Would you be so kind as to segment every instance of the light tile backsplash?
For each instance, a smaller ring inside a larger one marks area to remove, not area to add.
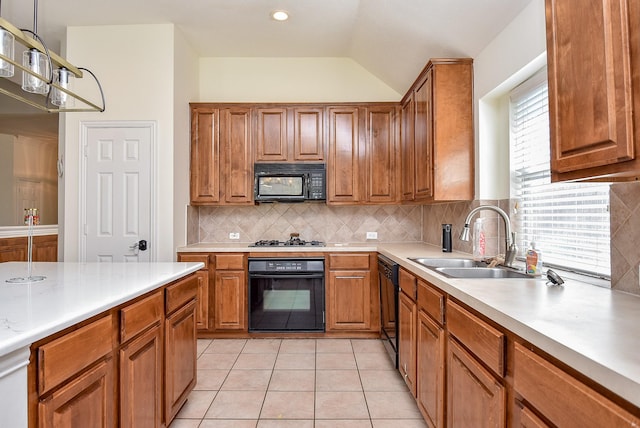
[[[189,210],[188,219],[188,243],[202,242],[249,243],[265,239],[287,240],[290,233],[297,232],[303,240],[319,240],[332,243],[366,242],[366,232],[378,232],[377,242],[422,242],[422,206],[392,206],[388,205],[364,206],[331,206],[315,203],[299,203],[295,204],[277,203],[243,207],[202,207]],[[240,232],[240,240],[229,240],[230,232]],[[196,215],[199,228],[194,228]]]
[[[378,242],[423,242],[441,246],[442,224],[452,223],[452,242],[453,250],[472,254],[472,242],[463,242],[458,239],[466,217],[470,210],[480,205],[493,204],[512,214],[511,200],[484,200],[455,202],[420,206],[331,206],[311,203],[295,204],[265,204],[248,207],[187,207],[187,244],[202,242],[234,242],[249,243],[262,239],[273,239],[286,240],[291,232],[298,232],[303,240],[321,240],[331,243],[365,242],[367,230],[378,232]],[[611,288],[640,295],[638,268],[640,259],[640,182],[627,183],[616,183],[611,186],[610,206],[611,228]],[[487,255],[502,253],[504,249],[504,226],[496,213],[484,210],[479,213],[485,220],[485,231],[487,238]],[[229,232],[240,232],[240,240],[229,240]],[[513,225],[515,230],[518,217],[511,215]]]
[[[611,288],[628,292],[635,294],[640,294],[638,267],[640,263],[640,216],[640,182],[616,183],[611,185],[610,198],[610,222],[611,244]]]

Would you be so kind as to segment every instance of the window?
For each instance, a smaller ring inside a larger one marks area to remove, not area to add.
[[[550,183],[550,147],[547,81],[545,68],[512,91],[510,95],[512,193],[515,198],[515,227],[518,233],[518,243],[524,253],[530,241],[535,241],[537,247],[542,253],[542,259],[545,264],[610,278],[609,184],[563,183]]]

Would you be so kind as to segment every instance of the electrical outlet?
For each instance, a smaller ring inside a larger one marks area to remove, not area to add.
[[[366,232],[366,239],[377,239],[378,237],[378,236],[377,232]]]
[[[236,240],[240,239],[240,233],[238,232],[232,232],[230,233],[229,234],[229,239]]]

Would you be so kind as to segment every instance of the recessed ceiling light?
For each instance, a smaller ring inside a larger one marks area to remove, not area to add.
[[[289,17],[289,16],[288,12],[281,10],[277,10],[279,11],[273,11],[271,14],[272,19],[276,20],[277,21],[286,21]]]

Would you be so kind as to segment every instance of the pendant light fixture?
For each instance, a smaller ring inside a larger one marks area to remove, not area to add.
[[[19,29],[0,17],[0,93],[9,96],[32,106],[49,112],[94,111],[104,112],[105,108],[105,102],[103,90],[96,76],[87,69],[74,66],[63,58],[48,49],[44,41],[37,33],[38,15],[38,0],[34,0],[34,13],[33,30]],[[83,77],[83,70],[91,75],[95,81],[102,103],[101,107],[73,92],[72,83],[74,79]],[[24,48],[22,55],[22,63],[13,60],[16,42]],[[15,71],[17,67],[22,73],[22,82],[16,81]]]

